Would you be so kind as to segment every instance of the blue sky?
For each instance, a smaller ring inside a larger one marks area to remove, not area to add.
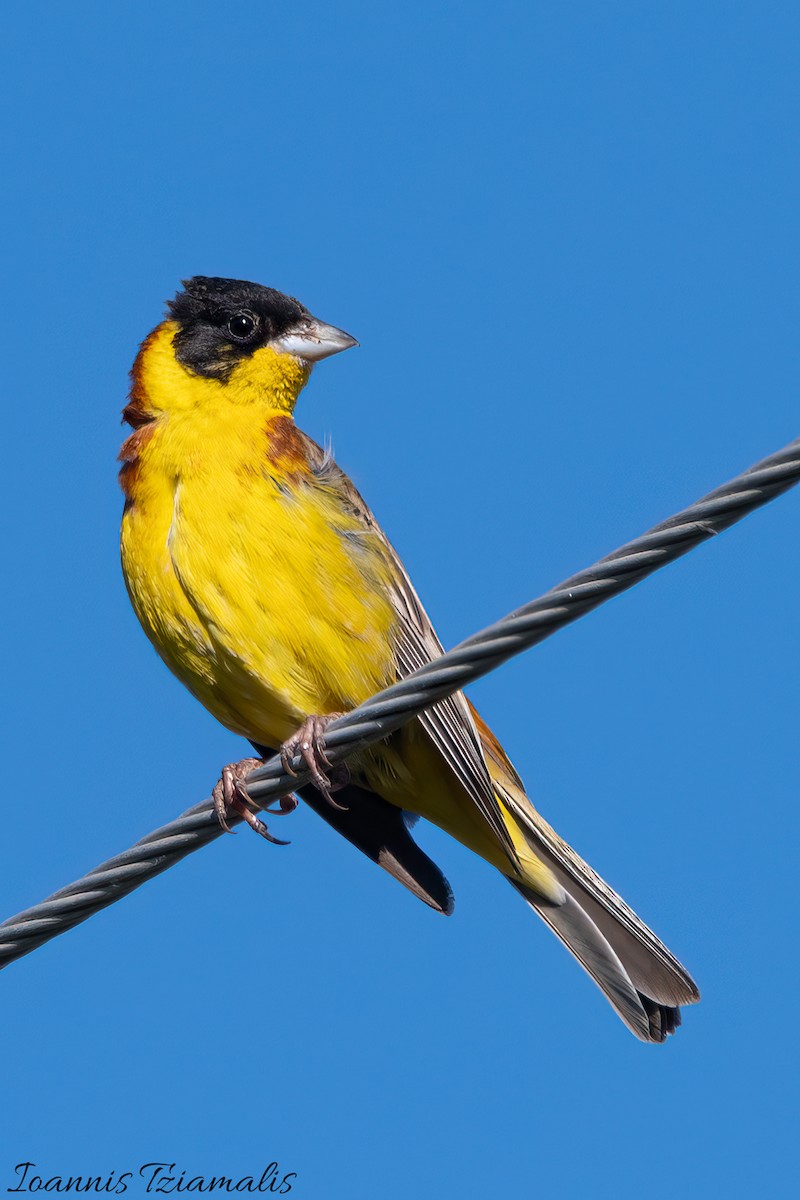
[[[128,366],[181,277],[200,272],[250,278],[296,293],[316,314],[355,333],[362,348],[320,366],[299,407],[299,423],[319,440],[326,435],[401,553],[448,646],[670,514],[798,434],[798,13],[792,4],[499,3],[226,5],[205,3],[18,6],[4,16],[4,264],[3,608],[5,824],[0,857],[2,917],[37,901],[208,794],[221,766],[242,751],[161,666],[130,611],[119,571],[116,462]],[[453,882],[457,912],[447,921],[424,908],[304,810],[291,817],[291,848],[274,849],[245,834],[220,841],[90,922],[1,974],[3,1089],[0,1190],[14,1186],[14,1164],[31,1159],[44,1175],[133,1171],[158,1160],[194,1174],[256,1175],[276,1159],[304,1200],[554,1193],[565,1197],[790,1195],[795,1159],[798,631],[797,496],[792,494],[481,683],[470,693],[505,744],[541,810],[645,917],[695,974],[705,998],[665,1048],[638,1045],[562,949],[491,870],[430,826],[419,835]]]

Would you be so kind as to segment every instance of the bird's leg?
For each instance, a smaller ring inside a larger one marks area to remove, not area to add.
[[[273,836],[269,831],[266,823],[257,816],[249,806],[249,798],[244,781],[249,772],[264,764],[261,758],[245,758],[234,764],[229,764],[223,768],[220,779],[213,789],[212,796],[215,811],[220,824],[226,832],[233,832],[228,825],[228,817],[231,812],[236,812],[259,834],[273,844],[284,845],[290,844]],[[298,803],[294,796],[288,795],[279,799],[277,809],[267,808],[264,811],[277,815],[287,815],[295,810]]]
[[[325,754],[324,739],[326,728],[331,721],[344,714],[332,713],[327,715],[309,715],[294,735],[284,742],[280,751],[281,762],[286,773],[292,775],[296,774],[291,764],[294,757],[298,755],[303,759],[311,774],[311,781],[329,804],[336,809],[346,811],[346,807],[337,803],[331,793],[346,785],[350,777],[346,764],[332,764]],[[329,768],[329,774],[323,768]]]

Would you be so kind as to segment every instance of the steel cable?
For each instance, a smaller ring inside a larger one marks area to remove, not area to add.
[[[330,724],[326,733],[326,753],[333,763],[384,737],[440,699],[481,677],[513,656],[538,643],[781,494],[800,481],[800,442],[799,438],[692,505],[474,636]],[[51,896],[0,924],[0,967],[7,965],[125,896],[190,853],[222,835],[209,798]],[[277,756],[249,775],[246,785],[253,802],[262,807],[308,780],[299,757],[293,761],[297,776],[286,776]]]

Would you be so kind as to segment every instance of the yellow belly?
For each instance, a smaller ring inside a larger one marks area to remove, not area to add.
[[[250,416],[235,411],[222,431],[217,413],[213,435],[205,438],[202,423],[193,418],[191,447],[177,421],[155,429],[142,448],[122,526],[121,549],[126,583],[138,618],[166,664],[225,726],[253,740],[276,746],[293,732],[308,713],[347,710],[395,679],[391,639],[395,618],[387,591],[390,570],[377,537],[364,529],[330,489],[296,473],[288,479],[266,461],[263,420],[253,430]]]

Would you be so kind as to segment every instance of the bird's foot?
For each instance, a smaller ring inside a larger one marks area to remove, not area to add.
[[[259,758],[245,758],[236,763],[229,764],[223,768],[220,779],[213,789],[212,796],[215,811],[220,824],[226,832],[233,832],[228,823],[228,817],[233,811],[241,816],[250,827],[272,844],[288,845],[288,842],[277,838],[270,833],[266,823],[257,816],[249,806],[249,798],[244,780],[249,773],[256,768],[263,765],[263,760]],[[263,810],[274,815],[287,815],[296,809],[298,802],[294,796],[288,795],[279,799],[277,808],[267,808]]]
[[[311,774],[311,781],[330,805],[339,810],[346,811],[346,806],[340,805],[333,797],[332,793],[346,785],[351,777],[345,763],[332,764],[326,755],[324,740],[326,728],[331,721],[343,714],[332,713],[324,716],[314,715],[308,716],[295,734],[284,742],[280,751],[281,764],[288,775],[296,775],[291,761],[298,755],[303,759]]]

